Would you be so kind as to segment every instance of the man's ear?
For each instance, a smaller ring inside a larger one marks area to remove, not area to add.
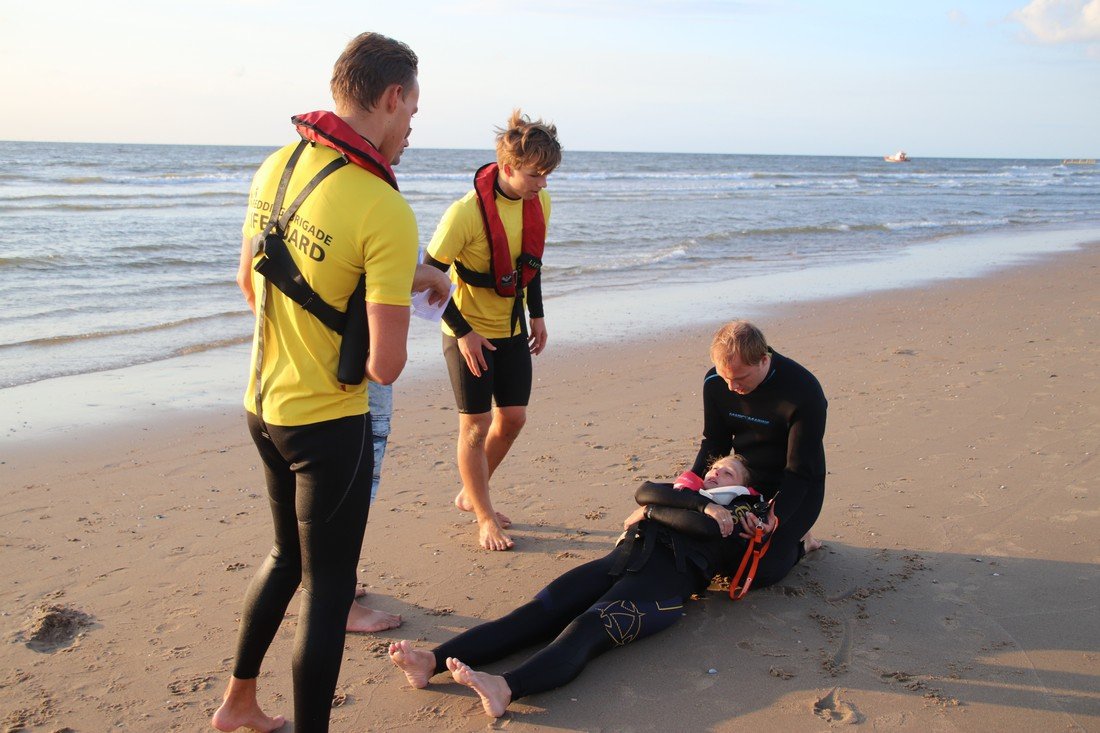
[[[396,110],[398,105],[402,98],[404,90],[402,86],[398,84],[391,84],[385,91],[383,95],[383,100],[386,112],[392,113]]]

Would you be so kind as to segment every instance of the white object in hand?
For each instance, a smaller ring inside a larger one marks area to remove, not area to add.
[[[429,301],[429,297],[433,291],[427,290],[413,293],[411,297],[411,306],[413,315],[426,320],[436,322],[440,321],[445,308],[456,288],[453,282],[447,299],[443,299],[440,303],[432,305]]]

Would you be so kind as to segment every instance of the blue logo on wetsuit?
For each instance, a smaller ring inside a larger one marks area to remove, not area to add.
[[[754,417],[731,411],[728,416],[735,419],[740,419],[749,422],[761,425],[771,425],[770,421],[765,419]]]

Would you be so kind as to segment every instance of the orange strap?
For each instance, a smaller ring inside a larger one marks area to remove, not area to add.
[[[766,542],[761,543],[763,536],[763,531],[762,527],[757,527],[754,535],[749,542],[739,567],[730,582],[730,598],[734,601],[740,600],[747,594],[755,577],[760,560],[766,553],[770,546],[771,540],[779,526],[778,517],[776,523]]]

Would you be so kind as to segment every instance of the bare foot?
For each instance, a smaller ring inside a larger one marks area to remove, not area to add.
[[[495,551],[505,551],[510,550],[514,547],[514,543],[502,530],[499,524],[491,519],[483,521],[479,521],[479,542],[484,549]]]
[[[367,592],[365,588],[361,586],[357,586],[355,592],[354,598],[360,598],[366,596]]]
[[[804,547],[804,554],[807,555],[820,549],[823,547],[823,542],[814,537],[811,532],[807,532],[805,536],[802,539]]]
[[[211,718],[211,725],[217,730],[227,733],[243,728],[262,733],[271,733],[283,727],[286,721],[282,715],[272,717],[265,715],[259,706],[255,696],[256,680],[241,680],[232,677],[222,704]]]
[[[388,613],[363,606],[353,600],[348,616],[346,630],[350,632],[365,633],[372,633],[396,628],[400,626],[402,622],[401,616]]]
[[[414,688],[422,689],[428,686],[430,679],[435,673],[435,656],[431,652],[413,648],[411,642],[404,640],[389,645],[389,657],[396,666],[403,671],[408,681]]]
[[[445,663],[456,681],[472,689],[478,694],[486,714],[493,718],[498,718],[503,715],[511,701],[511,690],[503,677],[473,670],[469,666],[454,658],[448,658]]]
[[[456,507],[462,511],[467,512],[474,512],[473,504],[466,498],[464,492],[460,492],[455,498],[454,502]],[[512,521],[505,515],[499,512],[495,512],[498,524],[503,529],[507,529],[512,525]]]

